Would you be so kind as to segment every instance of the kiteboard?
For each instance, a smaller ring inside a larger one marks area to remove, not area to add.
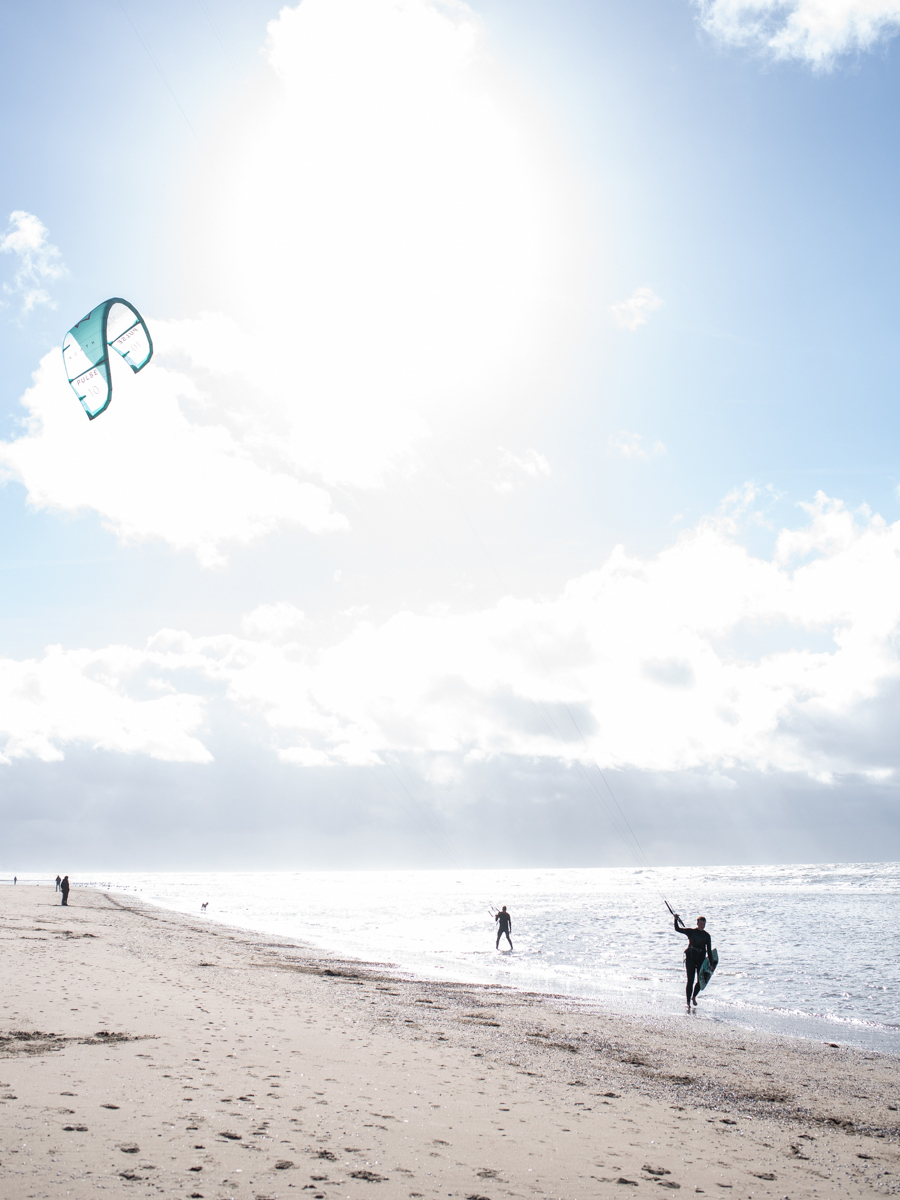
[[[714,948],[709,951],[709,957],[704,960],[699,969],[698,976],[700,991],[704,990],[718,965],[718,951]]]

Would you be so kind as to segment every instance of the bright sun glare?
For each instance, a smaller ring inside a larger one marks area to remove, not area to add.
[[[440,10],[422,0],[307,0],[296,9],[286,9],[269,27],[268,60],[276,81],[237,114],[208,160],[200,193],[206,238],[198,248],[196,271],[213,283],[254,344],[253,380],[290,433],[296,465],[334,481],[369,484],[433,422],[478,414],[508,402],[522,403],[547,386],[578,321],[578,284],[584,252],[576,187],[566,175],[546,133],[488,58],[476,18],[463,4]]]

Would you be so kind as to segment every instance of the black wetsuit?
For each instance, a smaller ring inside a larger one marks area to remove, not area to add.
[[[688,938],[688,945],[685,952],[685,964],[687,977],[686,994],[690,1004],[694,986],[695,976],[699,984],[699,970],[712,949],[711,938],[707,931],[696,928],[688,928],[684,926],[679,917],[675,916],[674,929]]]
[[[61,883],[62,899],[62,905],[67,907],[68,901],[68,896],[70,889],[68,876],[63,878]]]
[[[496,943],[498,949],[501,936],[505,935],[511,949],[512,945],[510,934],[511,928],[511,917],[509,913],[505,911],[501,911],[495,915],[495,919],[498,923],[498,929]]]

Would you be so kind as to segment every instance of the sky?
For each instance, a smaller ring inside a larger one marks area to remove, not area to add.
[[[658,865],[892,860],[900,857],[900,473],[897,469],[900,143],[897,0],[450,0],[307,0],[281,8],[264,0],[53,0],[0,9],[0,570],[0,870]],[[112,405],[90,422],[65,378],[60,346],[68,328],[112,295],[134,303],[151,329],[155,355],[138,375],[114,356]]]

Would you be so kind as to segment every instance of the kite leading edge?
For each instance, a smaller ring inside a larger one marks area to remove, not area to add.
[[[152,340],[143,318],[129,301],[114,297],[95,307],[65,335],[62,348],[67,378],[91,421],[107,409],[112,397],[112,387],[108,347],[112,346],[125,360],[134,372],[138,372],[149,362],[153,352]]]

